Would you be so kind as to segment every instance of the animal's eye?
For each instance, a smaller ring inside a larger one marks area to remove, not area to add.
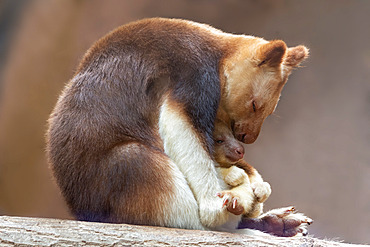
[[[256,104],[254,100],[252,102],[253,111],[256,112]]]
[[[221,140],[216,140],[217,145],[218,144],[221,144],[225,141]]]
[[[263,65],[268,61],[266,60],[264,60],[258,64],[259,67]]]

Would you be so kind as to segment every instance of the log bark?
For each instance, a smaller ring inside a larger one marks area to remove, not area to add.
[[[295,237],[291,238],[251,236],[245,235],[221,232],[190,230],[121,224],[111,224],[87,222],[68,220],[21,217],[0,216],[0,246],[290,246],[337,246],[342,247],[346,246],[350,247],[355,245],[317,239],[312,237]]]

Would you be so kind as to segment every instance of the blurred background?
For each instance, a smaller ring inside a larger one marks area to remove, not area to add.
[[[290,46],[304,44],[310,48],[310,58],[292,74],[284,89],[277,111],[266,120],[259,138],[254,144],[246,146],[246,159],[258,169],[266,181],[270,182],[273,191],[265,206],[266,210],[278,207],[292,205],[316,221],[308,230],[316,237],[342,240],[355,243],[370,243],[370,13],[370,0],[314,0],[308,1],[268,0],[183,0],[138,0],[130,1],[68,0],[30,1],[0,0],[0,215],[34,216],[60,218],[72,218],[69,214],[49,171],[44,152],[46,121],[64,85],[72,76],[82,56],[94,41],[119,25],[142,18],[155,16],[184,18],[210,24],[227,32],[248,34],[271,39],[282,39]]]

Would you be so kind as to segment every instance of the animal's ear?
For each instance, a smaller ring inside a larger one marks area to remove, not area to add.
[[[258,51],[258,59],[259,63],[258,66],[263,66],[261,65],[267,64],[272,67],[275,67],[280,65],[283,61],[283,59],[287,49],[287,47],[284,41],[280,40],[275,40],[262,45],[261,46]]]
[[[288,51],[284,61],[284,65],[287,66],[292,67],[296,67],[307,58],[309,54],[309,50],[304,46],[300,45],[300,46],[293,47],[288,49]]]

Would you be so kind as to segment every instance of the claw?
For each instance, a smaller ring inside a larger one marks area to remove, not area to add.
[[[295,210],[296,210],[294,206],[290,207],[286,208],[286,209],[283,215],[288,215],[295,212]]]
[[[225,207],[228,203],[229,202],[228,198],[226,198],[223,200],[223,204],[222,207]]]
[[[300,229],[300,233],[301,232],[303,236],[307,236],[308,234],[308,230],[304,228],[305,229]]]
[[[234,210],[236,207],[237,199],[234,198],[233,200],[232,207]]]
[[[308,217],[304,223],[308,223],[306,224],[311,225],[313,222],[313,220],[309,218]]]
[[[286,216],[290,214],[295,212],[295,210],[296,210],[294,206],[289,207],[285,208],[285,210],[282,215],[282,216]]]

